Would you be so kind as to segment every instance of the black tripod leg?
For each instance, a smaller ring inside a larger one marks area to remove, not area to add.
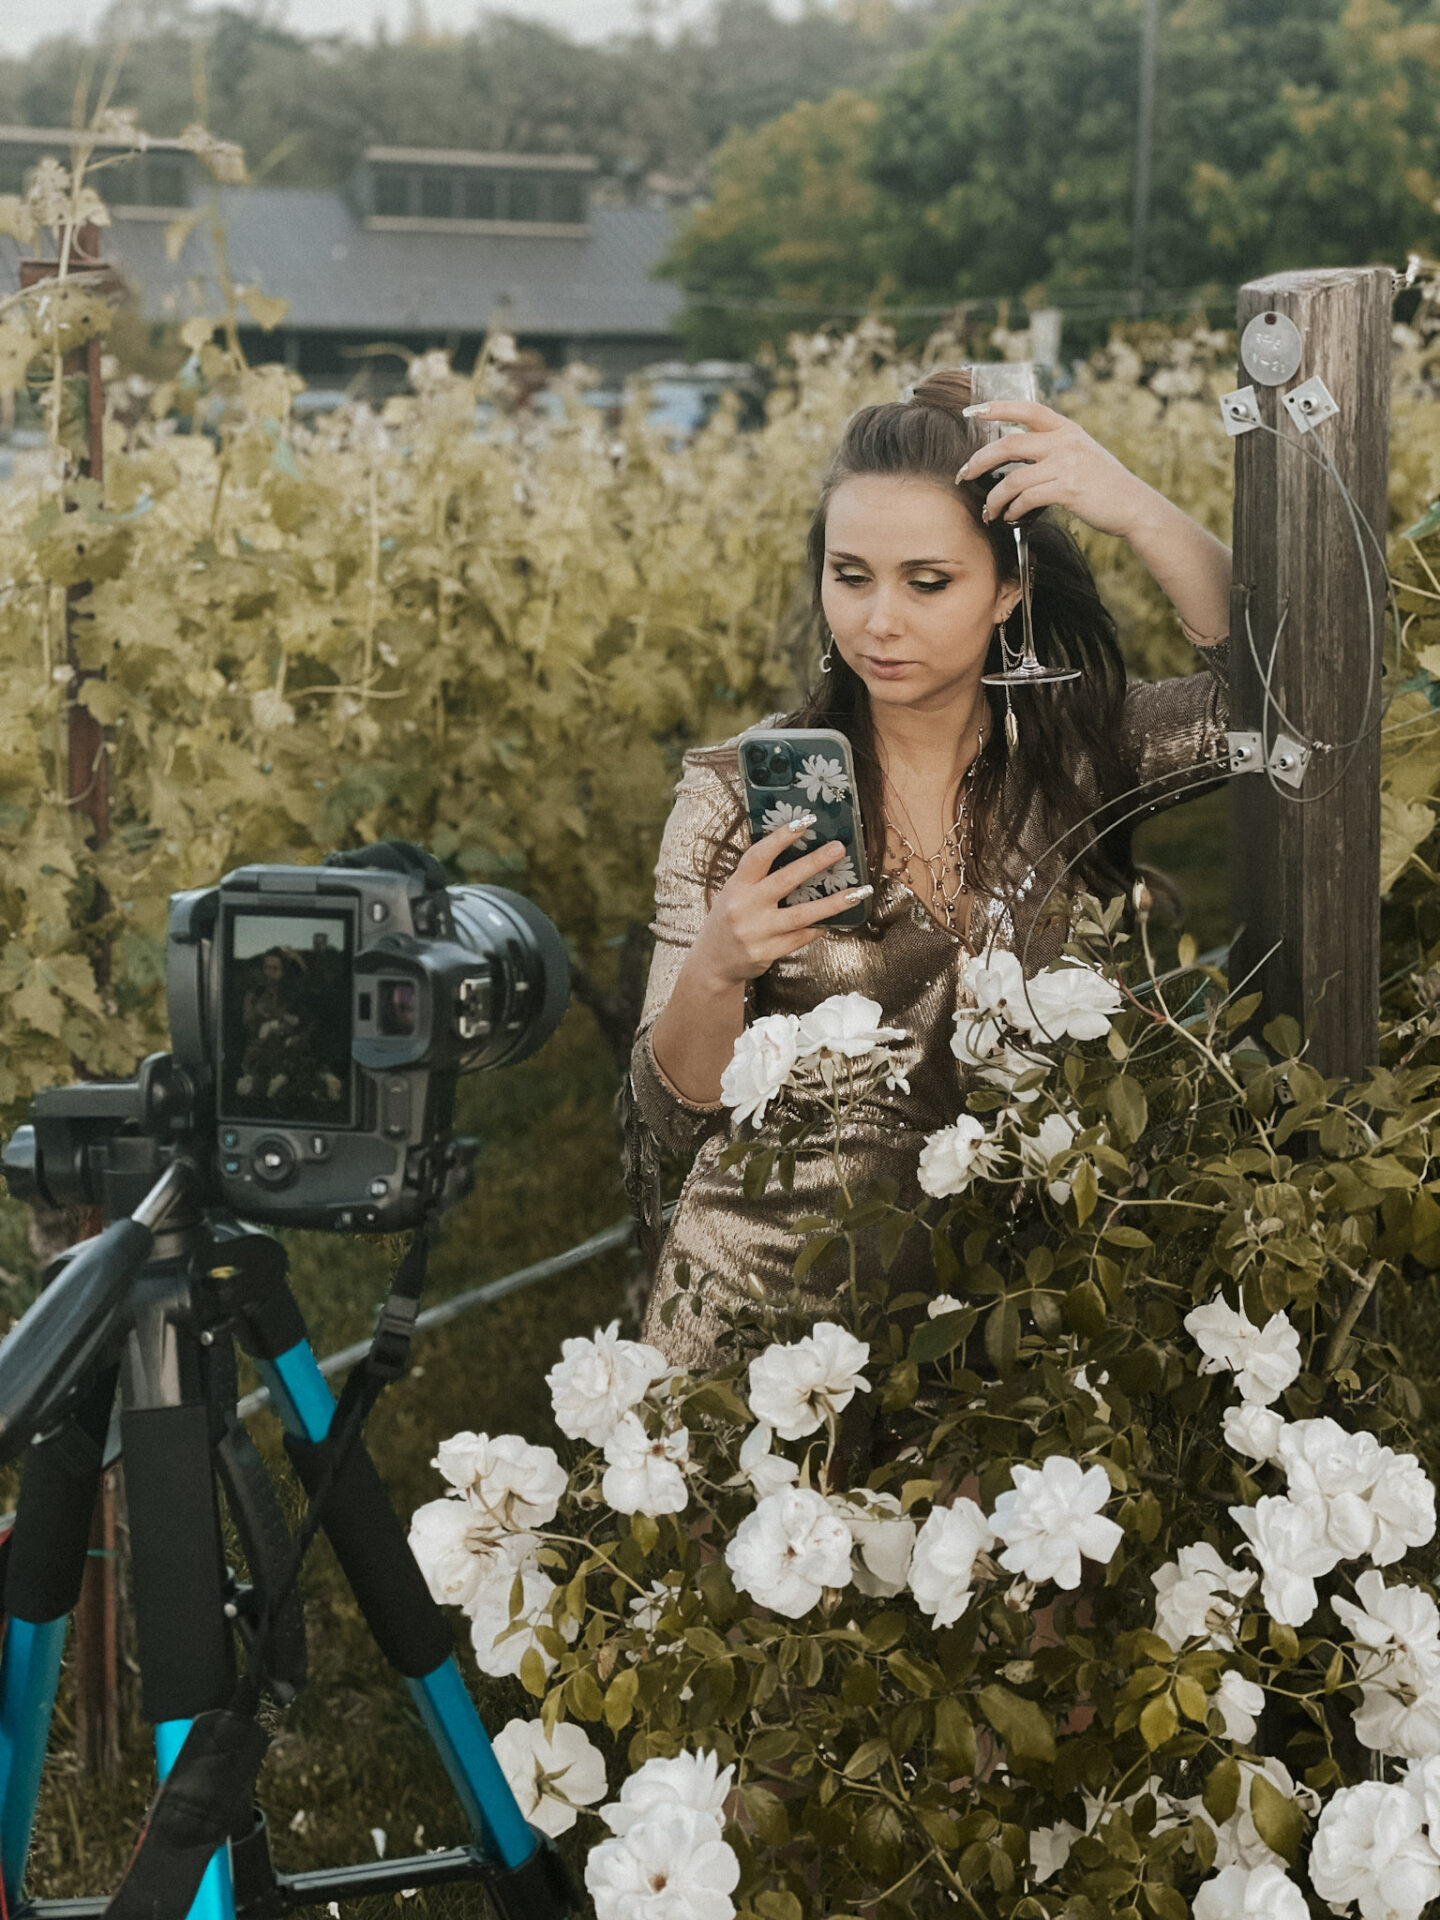
[[[16,1521],[6,1549],[4,1603],[7,1622],[0,1665],[0,1865],[8,1911],[14,1911],[22,1887],[68,1616],[78,1599],[88,1556],[91,1522],[102,1468],[104,1444],[115,1393],[116,1373],[113,1368],[97,1379],[71,1418],[56,1433],[26,1451]]]

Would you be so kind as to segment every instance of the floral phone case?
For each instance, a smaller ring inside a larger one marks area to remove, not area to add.
[[[742,735],[737,750],[752,843],[796,816],[809,811],[817,816],[817,823],[804,837],[777,857],[776,866],[788,864],[830,840],[840,839],[848,850],[845,857],[783,898],[782,905],[795,905],[867,883],[864,839],[858,813],[850,744],[843,734],[829,729],[755,729]],[[825,921],[826,927],[853,930],[867,923],[869,899],[856,903]]]

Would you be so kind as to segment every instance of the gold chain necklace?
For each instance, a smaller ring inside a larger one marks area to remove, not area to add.
[[[965,931],[958,924],[958,908],[968,891],[968,878],[974,862],[974,827],[971,791],[984,740],[984,728],[977,731],[977,749],[961,781],[956,818],[933,855],[924,855],[897,825],[886,808],[884,815],[886,826],[899,845],[904,871],[916,866],[924,868],[931,881],[932,905],[950,933]],[[899,802],[909,824],[908,810]]]

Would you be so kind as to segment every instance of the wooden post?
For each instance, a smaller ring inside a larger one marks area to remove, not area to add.
[[[83,1771],[97,1775],[118,1772],[121,1758],[118,1654],[117,1471],[113,1468],[102,1474],[91,1528],[90,1554],[74,1619],[77,1761]],[[72,806],[91,821],[90,846],[98,846],[110,836],[108,765],[105,730],[76,697],[87,672],[81,668],[73,633],[74,609],[89,589],[83,583],[67,590],[67,659],[71,672],[67,732],[67,791]],[[86,393],[87,457],[78,463],[80,476],[103,482],[104,389],[101,374],[102,339],[97,335],[65,358],[65,376],[84,376]],[[87,225],[75,234],[70,270],[88,275],[106,271],[98,256],[99,230]],[[19,283],[25,288],[58,275],[58,261],[22,260]],[[99,986],[109,985],[109,948],[102,943],[93,954],[93,967]],[[79,1222],[80,1233],[99,1233],[103,1224],[98,1210]],[[108,896],[97,886],[94,909],[97,917],[109,911]]]
[[[1298,785],[1273,784],[1264,771],[1239,773],[1231,781],[1231,985],[1264,992],[1264,1019],[1285,1012],[1311,1025],[1309,1059],[1325,1075],[1360,1076],[1378,1059],[1380,669],[1385,626],[1387,494],[1393,273],[1387,267],[1285,273],[1245,285],[1238,298],[1240,331],[1258,314],[1284,314],[1300,331],[1302,358],[1295,376],[1278,387],[1257,384],[1260,418],[1277,433],[1254,430],[1237,437],[1232,614],[1232,729],[1261,733],[1268,749],[1282,733],[1316,745]],[[1302,435],[1280,399],[1317,374],[1338,403],[1339,413]],[[1350,513],[1323,456],[1332,460],[1362,519],[1363,556]],[[1262,680],[1274,650],[1270,702]]]

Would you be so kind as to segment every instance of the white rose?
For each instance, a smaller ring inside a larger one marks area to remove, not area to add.
[[[618,1319],[589,1339],[573,1337],[562,1342],[562,1360],[545,1376],[557,1425],[565,1435],[601,1447],[623,1415],[639,1403],[652,1384],[669,1371],[666,1358],[649,1344],[618,1338]]]
[[[682,1426],[652,1438],[635,1412],[624,1414],[602,1449],[608,1465],[602,1481],[602,1497],[617,1513],[657,1515],[683,1512],[689,1501],[684,1469],[689,1465],[688,1430]]]
[[[795,1015],[767,1015],[751,1023],[736,1040],[731,1061],[721,1075],[721,1097],[723,1104],[732,1109],[737,1124],[753,1118],[757,1127],[763,1123],[766,1107],[785,1087],[796,1064],[799,1024]]]
[[[1187,1313],[1184,1324],[1205,1355],[1199,1371],[1206,1374],[1228,1369],[1236,1373],[1236,1385],[1245,1401],[1268,1406],[1299,1376],[1299,1334],[1282,1312],[1272,1315],[1263,1329],[1257,1329],[1244,1312],[1230,1308],[1219,1294],[1210,1302]]]
[[[934,1319],[945,1314],[963,1310],[965,1304],[954,1295],[942,1294],[933,1297],[927,1305],[927,1318]]]
[[[1243,1456],[1264,1463],[1276,1461],[1279,1436],[1285,1424],[1283,1416],[1273,1409],[1251,1402],[1244,1402],[1238,1406],[1227,1406],[1222,1416],[1222,1430],[1226,1445]]]
[[[831,1495],[831,1505],[849,1529],[855,1550],[852,1560],[852,1582],[861,1593],[871,1597],[891,1597],[905,1590],[917,1533],[916,1522],[902,1515],[900,1499],[893,1494],[857,1487],[842,1495]]]
[[[1245,1678],[1237,1669],[1229,1668],[1222,1675],[1220,1683],[1211,1700],[1211,1706],[1220,1713],[1226,1738],[1242,1745],[1248,1744],[1255,1736],[1258,1716],[1264,1708],[1264,1691],[1259,1685]]]
[[[790,1618],[800,1618],[817,1604],[824,1589],[848,1586],[851,1576],[851,1534],[821,1494],[809,1488],[786,1487],[762,1500],[740,1524],[724,1552],[736,1587],[752,1596],[757,1603]]]
[[[1401,1783],[1420,1809],[1421,1819],[1431,1839],[1432,1846],[1440,1846],[1440,1754],[1412,1761],[1407,1766]]]
[[[773,1345],[751,1362],[749,1369],[749,1403],[753,1414],[786,1440],[797,1440],[817,1430],[831,1414],[844,1410],[857,1391],[870,1391],[862,1371],[870,1348],[835,1322],[817,1322],[808,1335],[793,1343]]]
[[[1436,1488],[1413,1453],[1394,1454],[1389,1448],[1381,1448],[1382,1466],[1369,1495],[1378,1533],[1369,1557],[1378,1566],[1390,1565],[1410,1549],[1430,1542],[1436,1532]]]
[[[1076,1460],[1053,1454],[1037,1469],[1020,1463],[1011,1468],[1013,1488],[997,1497],[992,1517],[993,1528],[1006,1549],[997,1556],[1001,1566],[1032,1581],[1052,1580],[1070,1590],[1080,1585],[1082,1555],[1104,1564],[1112,1558],[1124,1535],[1119,1525],[1099,1512],[1112,1493],[1108,1476],[1099,1464],[1083,1470]]]
[[[526,1821],[555,1838],[574,1827],[578,1809],[604,1799],[607,1787],[604,1759],[581,1728],[570,1722],[558,1722],[548,1734],[540,1721],[515,1718],[508,1722],[494,1737],[492,1748]]]
[[[1197,1890],[1192,1908],[1193,1920],[1309,1920],[1309,1908],[1299,1887],[1289,1879],[1283,1868],[1272,1864],[1249,1868],[1236,1864],[1224,1868],[1216,1877],[1203,1883]]]
[[[1098,1386],[1090,1381],[1086,1367],[1082,1366],[1074,1372],[1074,1385],[1089,1395],[1095,1403],[1097,1418],[1107,1423],[1112,1419],[1113,1408],[1100,1391]],[[1101,1387],[1108,1382],[1109,1376],[1108,1370],[1102,1370],[1098,1380]]]
[[[1048,1113],[1040,1122],[1034,1134],[1020,1129],[1017,1136],[1022,1169],[1033,1176],[1043,1177],[1048,1175],[1055,1160],[1070,1151],[1079,1128],[1075,1121],[1061,1111]],[[1048,1182],[1047,1191],[1056,1204],[1063,1204],[1070,1194],[1072,1184],[1062,1177]]]
[[[1068,1860],[1075,1839],[1081,1837],[1081,1829],[1062,1819],[1053,1825],[1032,1830],[1028,1842],[1028,1851],[1032,1877],[1036,1884],[1042,1884],[1062,1868]]]
[[[996,948],[981,955],[969,957],[961,964],[960,981],[981,1014],[1004,1020],[1013,1026],[1024,1026],[1027,1022],[1024,999],[1026,986],[1024,970],[1018,956],[1008,950]]]
[[[492,1438],[483,1433],[461,1432],[442,1442],[431,1462],[498,1531],[542,1527],[554,1518],[567,1485],[567,1476],[553,1448],[534,1446],[513,1433]]]
[[[1332,1570],[1337,1561],[1332,1549],[1318,1536],[1313,1513],[1280,1496],[1264,1496],[1253,1506],[1230,1506],[1228,1511],[1250,1544],[1262,1571],[1262,1596],[1268,1610],[1276,1621],[1296,1628],[1307,1623],[1319,1603],[1313,1579]]]
[[[623,1783],[619,1800],[602,1807],[601,1816],[616,1835],[624,1835],[635,1823],[660,1807],[679,1806],[713,1822],[717,1834],[723,1826],[724,1805],[733,1783],[734,1767],[720,1768],[717,1756],[711,1750],[650,1759]]]
[[[726,1483],[733,1486],[748,1482],[759,1499],[763,1498],[798,1478],[799,1468],[794,1462],[772,1452],[773,1430],[766,1422],[759,1422],[751,1430],[742,1444],[738,1458],[739,1473]]]
[[[864,1058],[886,1044],[906,1037],[905,1030],[881,1025],[882,1008],[880,1003],[857,992],[829,996],[798,1019],[798,1058],[807,1059],[823,1050],[852,1059]]]
[[[738,1883],[741,1868],[733,1850],[719,1835],[714,1820],[677,1804],[657,1807],[622,1834],[603,1841],[589,1852],[585,1868],[585,1885],[594,1902],[596,1920],[732,1920],[736,1910],[730,1896]]]
[[[534,1535],[525,1533],[498,1534],[484,1515],[476,1512],[466,1501],[447,1497],[423,1505],[413,1513],[408,1540],[411,1551],[437,1604],[457,1606],[469,1612],[487,1591],[497,1586],[507,1594],[517,1568],[529,1562],[540,1543]]]
[[[950,1051],[965,1066],[980,1067],[995,1060],[1005,1050],[1003,1044],[1006,1029],[999,1019],[972,1009],[960,1008],[953,1016],[954,1028],[950,1042]]]
[[[981,1123],[971,1115],[961,1115],[953,1125],[928,1135],[920,1153],[918,1167],[919,1184],[930,1197],[940,1198],[961,1192],[975,1179],[986,1177],[995,1171],[1002,1159],[1002,1150],[986,1133]]]
[[[1331,1418],[1294,1421],[1282,1429],[1277,1446],[1278,1461],[1286,1473],[1290,1499],[1312,1512],[1317,1533],[1332,1549],[1338,1561],[1366,1556],[1378,1540],[1378,1523],[1367,1496],[1383,1464],[1381,1446],[1372,1433],[1347,1431]]]
[[[1040,1068],[1049,1069],[1054,1063],[1047,1058],[1027,1053],[1012,1045],[1005,1045],[992,1054],[979,1071],[980,1079],[1006,1092],[1022,1107],[1039,1099],[1041,1088],[1037,1084],[1018,1091],[1015,1084],[1023,1077]]]
[[[1210,1543],[1197,1542],[1180,1549],[1177,1560],[1165,1564],[1151,1576],[1157,1594],[1155,1632],[1178,1653],[1190,1639],[1203,1637],[1205,1646],[1218,1649],[1234,1645],[1241,1612],[1238,1603],[1252,1591],[1259,1577],[1253,1570],[1235,1568],[1227,1564]]]
[[[994,1545],[995,1533],[977,1502],[961,1496],[947,1506],[933,1508],[920,1529],[915,1542],[909,1577],[910,1588],[921,1611],[931,1616],[936,1630],[953,1624],[964,1613],[970,1602],[976,1558]]]
[[[1309,1875],[1316,1892],[1339,1912],[1358,1902],[1362,1920],[1419,1920],[1428,1903],[1440,1896],[1440,1858],[1421,1829],[1421,1809],[1403,1786],[1366,1782],[1336,1791],[1322,1810],[1309,1859]]]
[[[1404,1584],[1387,1587],[1380,1572],[1369,1568],[1355,1581],[1359,1605],[1338,1596],[1331,1601],[1335,1612],[1359,1644],[1355,1667],[1363,1699],[1353,1718],[1357,1738],[1370,1750],[1418,1760],[1440,1753],[1440,1614],[1433,1599],[1421,1590]]]
[[[1103,1038],[1110,1031],[1110,1020],[1124,1002],[1118,988],[1093,968],[1079,962],[1065,962],[1037,974],[1028,982],[1028,992],[1010,1011],[1010,1017],[1039,1039],[1087,1041]]]
[[[495,1677],[517,1677],[523,1655],[532,1647],[539,1653],[547,1675],[556,1661],[538,1642],[535,1627],[552,1624],[548,1607],[556,1584],[535,1566],[521,1566],[522,1593],[520,1607],[512,1622],[510,1604],[513,1579],[488,1587],[470,1610],[472,1648],[481,1671]],[[578,1622],[567,1620],[562,1631],[565,1639],[572,1641],[578,1636]]]

